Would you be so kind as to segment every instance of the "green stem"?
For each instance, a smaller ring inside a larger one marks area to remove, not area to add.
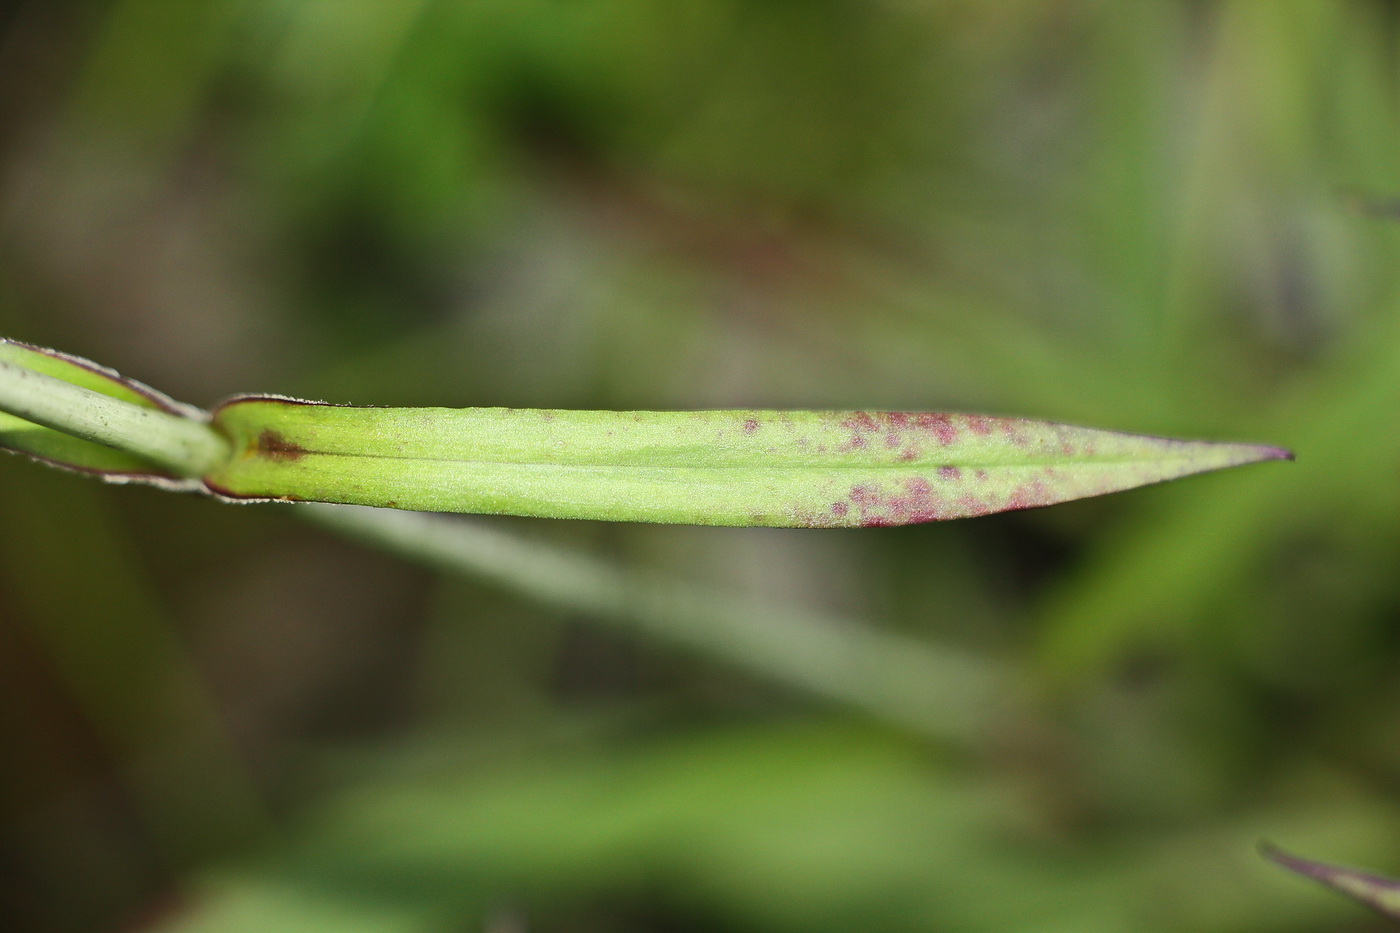
[[[84,439],[136,455],[189,477],[202,477],[229,457],[230,444],[205,422],[126,402],[8,362],[0,361],[0,411]]]

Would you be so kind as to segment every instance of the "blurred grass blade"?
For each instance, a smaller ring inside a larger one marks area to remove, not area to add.
[[[1262,849],[1263,854],[1272,861],[1289,870],[1318,882],[1370,907],[1386,917],[1400,920],[1400,881],[1353,869],[1300,858],[1289,854],[1271,845],[1264,845]]]
[[[938,413],[765,411],[601,412],[503,409],[353,408],[267,397],[240,397],[216,409],[213,424],[233,441],[234,455],[204,478],[211,491],[233,499],[289,499],[392,507],[411,510],[510,514],[541,517],[789,527],[861,527],[918,523],[1048,505],[1252,462],[1290,457],[1276,447],[1180,441],[1027,420]]]
[[[439,569],[484,579],[541,603],[592,616],[597,620],[716,659],[775,682],[861,710],[891,725],[942,741],[965,744],[1013,711],[1025,717],[1024,699],[1009,669],[979,656],[850,621],[807,612],[790,604],[697,586],[680,579],[625,569],[580,552],[509,533],[472,520],[334,505],[300,505],[301,516],[379,548]]]

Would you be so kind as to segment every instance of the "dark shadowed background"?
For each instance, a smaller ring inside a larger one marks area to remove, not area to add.
[[[897,723],[791,685],[741,648],[687,651],[643,623],[408,562],[299,520],[293,507],[247,506],[112,486],[0,457],[0,927],[25,933],[908,931],[951,933],[1196,933],[1382,930],[1366,912],[1264,864],[1254,848],[1264,838],[1314,857],[1400,872],[1400,57],[1400,5],[1390,2],[1005,0],[15,0],[0,4],[0,334],[90,357],[196,405],[248,390],[362,404],[627,408],[770,407],[965,410],[1295,447],[1299,459],[1033,512],[903,529],[816,532],[475,520],[622,568],[690,580],[698,613],[736,598],[841,620],[856,640],[899,635],[991,699]]]

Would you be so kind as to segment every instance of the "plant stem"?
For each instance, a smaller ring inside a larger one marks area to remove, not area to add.
[[[0,409],[17,417],[89,441],[130,453],[189,477],[201,477],[230,456],[229,443],[205,422],[133,404],[6,361],[0,361]]]

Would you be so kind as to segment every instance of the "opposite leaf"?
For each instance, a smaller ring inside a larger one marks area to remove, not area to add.
[[[416,510],[739,526],[842,527],[898,525],[988,514],[1088,497],[1251,462],[1289,458],[1288,452],[1274,447],[1180,441],[1027,420],[935,413],[730,411],[670,412],[593,412],[507,409],[353,408],[268,397],[241,397],[219,406],[211,423],[232,442],[233,455],[204,478],[207,489],[226,498],[325,501]]]
[[[180,476],[174,471],[136,454],[77,437],[59,430],[37,424],[4,411],[0,411],[0,448],[12,450],[67,469],[94,474],[115,482],[138,481],[181,488],[198,489],[198,484]],[[143,409],[194,419],[203,417],[197,409],[183,405],[144,385],[82,358],[0,337],[0,362],[10,363]]]

